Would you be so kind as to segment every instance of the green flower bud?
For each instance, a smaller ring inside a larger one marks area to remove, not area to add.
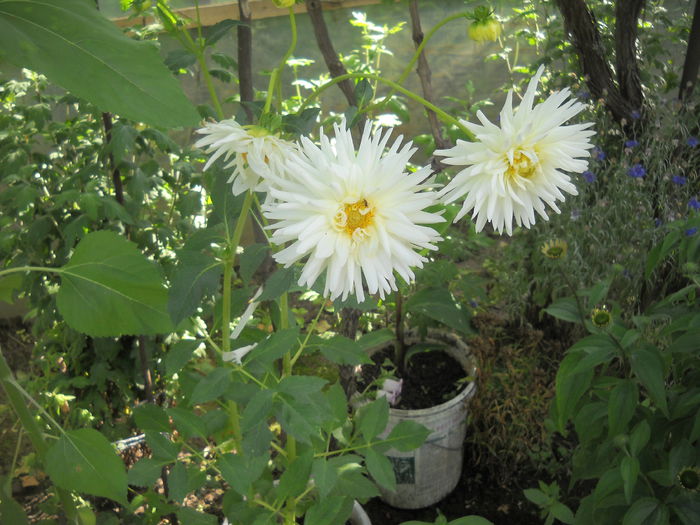
[[[612,322],[612,316],[606,307],[594,309],[591,316],[591,320],[596,327],[603,328],[607,326]]]
[[[279,8],[286,8],[290,7],[294,5],[296,0],[273,0],[273,3]]]
[[[700,470],[696,467],[685,467],[679,472],[678,477],[678,481],[681,487],[687,490],[698,491],[700,490]]]

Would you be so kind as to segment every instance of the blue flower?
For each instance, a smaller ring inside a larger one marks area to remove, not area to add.
[[[693,148],[697,146],[700,144],[700,140],[696,137],[692,136],[689,136],[687,140],[687,145]]]
[[[662,225],[663,222],[662,221],[660,218],[655,218],[654,221],[655,227],[657,227],[657,228]]]
[[[691,198],[688,204],[689,206],[695,210],[696,210],[700,209],[700,202],[696,197],[692,197],[694,198]]]
[[[594,159],[602,161],[606,158],[606,154],[603,150],[603,149],[596,145],[593,149],[592,156]]]
[[[635,120],[639,119],[641,117],[641,113],[637,110],[633,110],[631,113],[631,118]]]
[[[645,168],[640,164],[635,164],[629,169],[628,173],[631,177],[636,178],[640,178],[645,176],[646,172]]]
[[[589,183],[592,183],[596,181],[596,175],[592,172],[588,170],[582,173],[583,178]]]
[[[629,140],[625,142],[625,147],[628,148],[633,148],[639,145],[638,141],[634,140]]]
[[[672,178],[672,182],[680,186],[684,186],[687,182],[687,178],[683,176],[679,175],[673,175]]]
[[[685,231],[685,235],[687,236],[691,236],[698,232],[698,228],[697,227],[693,227],[686,230]]]

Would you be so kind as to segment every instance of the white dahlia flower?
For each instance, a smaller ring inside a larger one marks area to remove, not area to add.
[[[581,173],[587,169],[588,161],[580,158],[590,157],[588,150],[593,147],[589,140],[595,131],[588,130],[592,123],[562,125],[584,109],[584,105],[574,100],[567,100],[570,94],[568,88],[552,94],[543,102],[533,106],[536,89],[543,70],[541,66],[530,82],[518,110],[514,112],[512,106],[512,90],[508,95],[500,116],[500,126],[493,124],[480,111],[476,113],[482,125],[461,121],[477,138],[474,142],[458,140],[455,147],[445,150],[436,150],[434,154],[446,157],[443,163],[465,167],[439,192],[441,197],[447,204],[465,196],[461,209],[457,215],[455,221],[473,209],[472,218],[476,218],[476,230],[480,231],[489,220],[500,234],[505,230],[511,236],[513,219],[518,226],[529,227],[534,224],[536,211],[544,220],[548,219],[545,204],[560,214],[556,201],[565,199],[562,191],[574,195],[578,193],[566,172]]]
[[[383,295],[396,289],[394,270],[408,283],[415,276],[410,267],[421,267],[426,258],[415,251],[422,249],[436,250],[434,243],[442,239],[434,229],[426,225],[445,221],[439,214],[424,210],[437,202],[437,195],[426,180],[431,174],[427,167],[410,174],[405,171],[406,164],[415,150],[409,143],[400,148],[401,136],[384,152],[390,133],[371,135],[367,125],[356,153],[350,132],[343,123],[335,126],[335,143],[322,134],[319,147],[303,136],[299,154],[288,161],[286,178],[274,180],[270,190],[273,201],[263,206],[265,216],[275,222],[269,227],[274,230],[271,240],[277,244],[292,243],[275,255],[275,259],[287,266],[308,256],[298,284],[311,287],[322,272],[326,274],[324,295],[333,299],[354,293],[360,302],[365,299],[363,280],[369,293]]]
[[[284,172],[284,167],[287,157],[297,149],[295,144],[277,137],[264,128],[257,126],[242,126],[232,119],[207,124],[196,132],[205,136],[196,142],[194,146],[202,148],[206,147],[205,152],[211,155],[204,167],[205,170],[222,155],[225,161],[231,160],[224,168],[234,168],[229,181],[232,185],[233,192],[236,196],[248,190],[267,191],[267,180],[271,174],[281,176]]]

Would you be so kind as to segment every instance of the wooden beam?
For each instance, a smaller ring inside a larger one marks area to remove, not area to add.
[[[219,4],[200,6],[199,11],[201,23],[203,27],[214,25],[220,21],[226,19],[239,20],[238,2],[226,2]],[[249,0],[253,20],[279,16],[286,16],[287,10],[276,7],[271,0]],[[323,4],[323,9],[328,10],[357,7],[367,5],[379,4],[382,0],[325,0]],[[154,17],[121,17],[112,19],[117,26],[128,27],[135,25],[145,25],[154,23]],[[193,21],[188,27],[195,27],[196,13],[195,7],[174,10],[179,15]],[[302,3],[294,6],[295,13],[306,13],[306,6]]]

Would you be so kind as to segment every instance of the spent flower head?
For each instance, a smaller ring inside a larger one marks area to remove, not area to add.
[[[473,21],[468,28],[468,34],[471,39],[477,42],[496,41],[499,37],[502,31],[502,26],[499,20],[493,16],[493,10],[485,6],[481,6],[476,8],[470,16]]]
[[[232,119],[217,122],[208,123],[196,132],[205,136],[195,143],[196,147],[204,148],[210,157],[204,167],[205,171],[220,157],[229,162],[225,165],[225,169],[234,168],[229,181],[232,185],[233,193],[237,195],[249,190],[267,191],[267,180],[270,175],[280,176],[284,173],[285,159],[296,151],[296,145],[277,136],[260,126],[242,126]]]
[[[559,239],[555,239],[546,242],[541,246],[541,251],[547,258],[554,259],[559,259],[565,257],[568,249],[568,245],[566,241]]]
[[[512,90],[508,94],[498,126],[490,122],[480,110],[476,113],[482,125],[461,121],[475,136],[475,142],[459,140],[452,149],[436,150],[435,154],[445,157],[444,163],[463,167],[440,193],[445,202],[450,203],[464,196],[464,201],[455,221],[470,211],[476,220],[476,230],[481,231],[489,220],[500,234],[504,230],[511,236],[513,224],[529,227],[535,223],[535,212],[547,221],[546,205],[560,213],[555,201],[565,199],[562,191],[574,195],[578,193],[566,172],[583,173],[588,167],[587,157],[592,146],[589,139],[595,132],[588,129],[593,123],[563,125],[586,107],[578,101],[568,100],[571,92],[567,89],[553,93],[543,102],[533,106],[538,82],[544,70],[541,66],[532,79],[517,111],[512,108]]]
[[[600,308],[595,308],[591,314],[591,318],[592,322],[596,327],[601,328],[607,327],[612,321],[612,315],[606,307]]]
[[[358,150],[355,151],[351,134],[344,123],[335,125],[335,141],[322,134],[319,147],[303,136],[300,154],[288,158],[286,178],[275,179],[269,192],[274,201],[263,206],[264,215],[273,222],[270,227],[274,232],[271,239],[276,244],[292,243],[274,256],[277,261],[289,266],[298,260],[307,258],[298,284],[311,287],[320,275],[325,272],[325,296],[345,298],[354,292],[359,302],[364,300],[366,288],[372,294],[379,292],[381,297],[397,289],[394,270],[408,283],[415,277],[411,267],[421,267],[427,259],[416,250],[436,250],[435,242],[442,240],[437,231],[428,225],[445,221],[440,214],[425,209],[437,203],[437,195],[426,181],[431,175],[429,166],[408,174],[404,168],[415,150],[409,143],[400,148],[401,136],[385,151],[391,132],[370,134],[370,126],[366,126]]]

